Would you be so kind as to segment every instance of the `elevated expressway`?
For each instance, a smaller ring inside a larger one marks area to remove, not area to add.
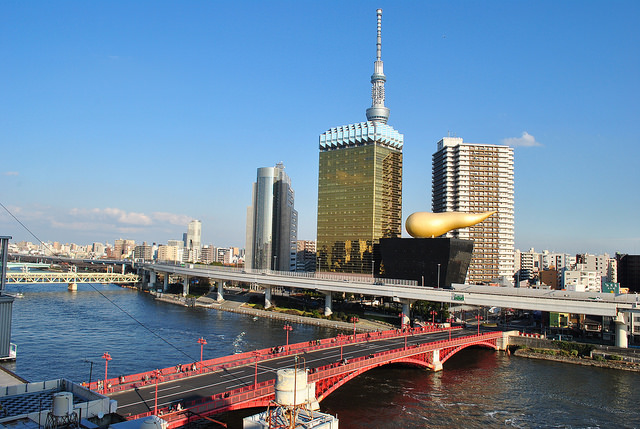
[[[278,287],[315,290],[325,294],[325,315],[331,314],[331,294],[343,292],[390,299],[403,304],[403,315],[409,315],[411,304],[417,300],[477,306],[491,306],[520,309],[614,317],[618,328],[617,338],[626,332],[625,313],[640,311],[637,295],[563,291],[553,290],[511,288],[455,284],[449,289],[420,286],[412,281],[316,273],[279,272],[260,270],[247,270],[191,264],[184,266],[161,264],[142,264],[138,267],[150,273],[150,285],[155,288],[156,274],[161,273],[177,275],[185,279],[196,277],[215,280],[218,288],[218,300],[222,299],[223,283],[227,281],[243,282],[258,285],[265,289],[265,308],[271,307],[271,288]],[[623,347],[627,346],[625,341],[618,344]],[[166,289],[168,275],[164,275]],[[186,285],[184,293],[189,293]]]

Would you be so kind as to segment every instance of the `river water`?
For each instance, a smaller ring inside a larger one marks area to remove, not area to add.
[[[530,428],[640,428],[640,375],[636,373],[594,368],[514,357],[484,349],[469,349],[457,354],[444,364],[444,371],[435,373],[415,368],[392,366],[380,368],[361,375],[337,390],[321,403],[322,411],[339,416],[341,428],[458,428],[515,427]],[[30,381],[64,377],[80,382],[104,377],[103,352],[110,353],[109,372],[111,376],[140,372],[200,360],[200,346],[196,341],[203,336],[207,341],[204,351],[204,359],[283,344],[285,340],[284,322],[206,309],[191,309],[156,301],[149,295],[112,285],[79,285],[77,292],[68,292],[65,285],[10,285],[7,290],[23,292],[24,298],[16,299],[13,308],[12,342],[18,344],[18,360],[4,366]],[[289,342],[300,342],[336,335],[336,330],[306,325],[294,325]]]

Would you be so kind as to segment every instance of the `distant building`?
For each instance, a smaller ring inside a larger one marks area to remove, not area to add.
[[[114,244],[114,248],[111,256],[115,259],[126,259],[131,257],[133,253],[135,246],[135,240],[117,239]]]
[[[103,243],[95,242],[92,245],[92,252],[96,257],[100,257],[104,255],[105,253],[105,246]]]
[[[628,288],[630,292],[640,292],[640,255],[636,255],[620,254],[616,254],[618,280],[621,288]]]
[[[546,269],[539,272],[539,282],[544,285],[548,286],[552,289],[556,290],[560,289],[558,271],[554,268],[549,268],[551,269]]]
[[[229,248],[216,248],[217,253],[216,258],[216,262],[218,262],[224,265],[231,265],[233,262],[233,249]]]
[[[214,262],[215,262],[215,247],[210,245],[204,245],[201,250],[200,258],[200,262],[204,264],[210,264]]]
[[[160,262],[182,262],[183,247],[181,245],[180,247],[173,245],[159,245],[157,253],[157,260]]]
[[[516,282],[525,281],[530,281],[537,278],[540,267],[540,254],[536,252],[532,247],[529,251],[523,252],[519,250],[515,250],[515,258],[514,260],[515,264],[514,268],[516,273],[515,278]]]
[[[575,269],[571,269],[563,268],[561,271],[561,277],[562,281],[561,288],[569,291],[584,292],[601,292],[601,276],[594,270],[588,270],[584,264],[577,264]]]
[[[193,220],[189,222],[184,244],[186,262],[196,262],[200,259],[201,243],[201,221],[197,220]]]
[[[311,240],[298,240],[297,243],[296,268],[296,271],[311,272],[316,270],[316,242]]]
[[[373,274],[373,246],[382,238],[401,237],[402,185],[402,152],[404,136],[388,124],[389,110],[385,105],[385,78],[381,56],[381,23],[382,9],[377,11],[377,49],[372,78],[372,106],[366,110],[367,121],[331,128],[319,136],[319,162],[317,240],[317,270],[353,273]]]
[[[562,253],[551,253],[545,250],[542,254],[542,269],[549,269],[553,268],[559,271],[564,268],[573,268],[576,262],[575,255],[566,254]]]
[[[472,240],[474,245],[473,253],[467,276],[467,282],[474,284],[495,282],[498,278],[511,280],[514,272],[514,177],[513,148],[503,145],[464,143],[462,138],[446,137],[437,142],[437,150],[432,157],[432,210],[436,213],[452,211],[470,213],[479,213],[489,211],[498,211],[490,217],[477,225],[448,232],[445,236],[456,238]]]
[[[134,260],[143,262],[146,261],[153,261],[153,247],[145,242],[142,243],[144,244],[135,246],[134,251]]]
[[[289,176],[285,173],[283,164],[279,163],[274,167],[266,167],[257,169],[257,181],[253,184],[252,203],[247,210],[245,267],[252,269],[270,269],[280,271],[295,271],[296,246],[298,226],[298,214],[294,207],[294,193]]]

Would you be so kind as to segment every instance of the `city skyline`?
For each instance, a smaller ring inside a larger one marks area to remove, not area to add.
[[[153,243],[180,238],[190,220],[202,220],[202,242],[243,247],[245,232],[246,186],[253,181],[257,167],[282,161],[295,184],[301,239],[316,239],[318,134],[336,124],[364,121],[370,98],[370,62],[375,59],[371,22],[377,7],[384,9],[384,54],[390,122],[405,135],[402,222],[413,212],[431,210],[430,160],[438,141],[451,133],[472,143],[509,144],[515,148],[515,247],[574,253],[640,253],[640,235],[633,216],[640,208],[640,198],[627,190],[640,179],[635,163],[640,154],[636,134],[639,60],[634,48],[640,39],[634,28],[640,9],[634,2],[599,3],[569,2],[513,3],[381,3],[376,4],[327,2],[320,4],[276,3],[214,4],[192,1],[178,7],[169,2],[103,3],[5,4],[0,27],[6,66],[0,72],[3,97],[0,114],[4,166],[0,170],[0,202],[42,240],[86,243],[126,238]],[[0,215],[0,229],[16,241],[35,239],[4,211]]]

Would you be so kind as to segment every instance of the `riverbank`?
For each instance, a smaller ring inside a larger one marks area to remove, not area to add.
[[[570,356],[560,354],[558,350],[548,349],[517,348],[513,354],[514,356],[535,359],[544,360],[588,366],[637,372],[640,372],[640,363],[626,362],[619,360],[595,359],[590,357]]]

